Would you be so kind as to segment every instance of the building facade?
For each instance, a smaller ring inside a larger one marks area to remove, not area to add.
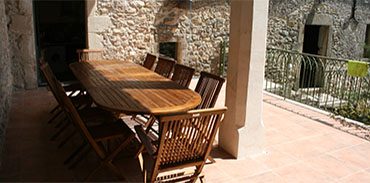
[[[69,29],[65,26],[58,31],[42,28],[58,26],[57,22],[69,19],[64,14],[76,14],[77,9],[68,10],[62,4],[55,7],[46,14],[38,13],[41,5],[28,0],[3,0],[5,11],[10,54],[11,69],[13,74],[13,86],[17,89],[27,89],[36,88],[40,82],[36,64],[42,51],[52,54],[46,58],[55,62],[77,59],[74,49],[83,47],[103,50],[105,58],[109,59],[113,58],[140,62],[144,59],[146,52],[159,53],[161,45],[169,43],[173,45],[176,59],[181,63],[200,70],[217,73],[220,60],[220,43],[229,41],[229,32],[230,0],[195,0],[191,1],[179,0],[163,0],[159,1],[147,0],[89,0],[72,6],[82,6],[84,11],[82,16],[73,17],[81,22],[78,36],[83,43],[72,45],[58,45],[58,39],[65,39],[70,38],[69,42],[76,42],[76,31],[68,34]],[[360,59],[366,56],[364,46],[366,44],[370,44],[370,0],[294,0],[269,0],[268,46],[273,47],[340,58]],[[54,43],[43,43],[43,39],[48,36],[48,31],[54,31],[49,37],[54,37]],[[56,64],[55,68],[62,67],[67,68],[70,61],[62,64]],[[54,20],[42,17],[53,17],[54,14]],[[73,25],[77,22],[68,22]]]
[[[350,59],[361,59],[365,56],[364,51],[364,45],[370,43],[369,29],[370,21],[370,1],[366,0],[307,0],[309,1],[297,0],[293,1],[287,0],[270,0],[269,9],[269,19],[268,46],[290,50],[294,50],[321,55],[339,58]]]

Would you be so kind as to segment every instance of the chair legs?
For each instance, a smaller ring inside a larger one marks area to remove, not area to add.
[[[204,175],[200,175],[202,176],[199,176],[200,182],[202,183],[206,182],[204,179]]]
[[[151,116],[153,117],[150,117],[145,125],[145,130],[146,128],[145,132],[148,133],[149,133],[149,132],[156,120],[155,117]],[[141,144],[141,145],[137,152],[135,156],[135,158],[138,158],[141,153],[143,152],[145,148],[144,145]]]
[[[50,113],[54,113],[55,111],[59,109],[59,107],[61,106],[57,105],[50,111]]]
[[[70,170],[76,167],[79,162],[92,150],[89,145],[88,148],[84,151],[81,150],[82,152],[80,154],[76,160],[69,166],[68,167],[69,171]]]
[[[65,116],[64,118],[59,121],[59,123],[54,127],[56,128],[60,128],[60,127],[63,123],[63,122],[67,120],[68,118]]]
[[[128,146],[129,144],[135,137],[133,134],[132,136],[123,141],[123,142],[102,161],[99,166],[89,173],[85,180],[86,181],[90,180],[91,178],[101,167],[106,166],[112,170],[117,176],[119,178],[123,180],[124,182],[125,178],[120,171],[118,167],[117,167],[112,163],[113,159],[117,156],[119,152],[121,152],[124,148]]]
[[[71,133],[63,140],[59,143],[58,148],[60,148],[64,146],[64,144],[65,144],[75,135],[77,131],[75,130],[73,130],[72,133]]]
[[[69,157],[62,163],[66,165],[67,164],[71,161],[85,148],[87,144],[84,140],[83,142]]]
[[[151,116],[148,120],[146,124],[145,123],[145,127],[147,130],[148,128],[147,133],[152,126],[153,126],[156,120],[154,116]]]
[[[49,119],[47,123],[50,124],[59,116],[61,115],[63,111],[60,109],[59,109],[57,113],[52,116],[53,117]]]
[[[54,141],[55,139],[59,137],[59,135],[71,124],[67,121],[63,126],[61,126],[59,130],[52,136],[50,140]]]
[[[213,157],[209,155],[207,158],[207,160],[211,161],[208,163],[205,164],[211,164],[216,163],[216,162]]]
[[[105,162],[107,163],[102,163],[92,171],[91,171],[85,179],[84,181],[86,182],[90,180],[94,174],[104,166],[108,167],[108,168],[114,172],[121,181],[125,181],[126,179],[121,172],[118,167],[117,167],[111,162]]]

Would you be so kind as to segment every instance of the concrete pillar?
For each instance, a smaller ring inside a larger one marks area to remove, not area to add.
[[[220,129],[219,136],[219,146],[235,157],[240,158],[254,156],[262,153],[264,149],[264,127],[262,119],[262,95],[267,32],[268,6],[268,0],[231,0],[230,31],[230,46],[227,76],[226,97],[226,105],[228,108],[224,121]]]

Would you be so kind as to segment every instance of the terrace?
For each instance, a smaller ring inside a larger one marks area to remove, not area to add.
[[[370,182],[370,162],[368,158],[370,151],[370,145],[368,141],[335,128],[341,126],[340,122],[333,119],[329,116],[306,106],[298,105],[267,93],[265,93],[263,99],[263,119],[266,131],[264,153],[256,156],[239,159],[234,158],[216,145],[211,154],[217,162],[206,165],[203,172],[205,182],[329,182]],[[15,93],[13,98],[9,124],[7,133],[3,166],[0,172],[0,181],[82,181],[91,168],[97,166],[98,160],[92,151],[72,171],[63,165],[63,161],[71,150],[71,142],[61,149],[57,148],[58,141],[50,141],[49,137],[54,127],[45,122],[51,117],[48,112],[56,101],[51,94],[44,87],[36,90]],[[117,163],[126,176],[128,182],[142,182],[142,175],[138,160],[132,158],[134,151],[127,151],[117,158]],[[110,171],[101,171],[93,177],[93,181],[117,181]],[[221,91],[217,106],[223,106],[225,97],[225,86]],[[355,127],[346,127],[347,131],[355,130]],[[191,88],[195,87],[195,80],[193,80]],[[366,135],[370,135],[369,130]]]
[[[338,105],[358,102],[359,96],[352,97],[351,88],[359,83],[360,93],[366,93],[366,89],[361,88],[362,80],[354,80],[355,84],[345,81],[339,87],[350,87],[335,94],[337,88],[313,89],[297,89],[297,73],[290,73],[292,67],[300,71],[299,64],[287,59],[280,63],[271,62],[271,53],[275,51],[268,48],[266,57],[266,39],[268,11],[268,1],[230,1],[230,50],[227,67],[227,84],[223,86],[216,107],[228,106],[227,112],[220,128],[211,153],[216,162],[205,166],[202,172],[203,178],[196,181],[218,182],[370,182],[370,163],[367,156],[370,152],[369,129],[358,125],[351,125],[331,118],[330,114],[286,99],[296,99],[330,110]],[[7,81],[0,89],[6,91],[4,101],[9,103],[2,104],[1,115],[5,114],[5,121],[9,110],[9,123],[1,122],[1,126],[6,126],[5,149],[1,160],[0,181],[83,181],[88,173],[101,162],[105,163],[106,154],[97,158],[93,151],[80,152],[81,161],[67,166],[63,163],[81,139],[71,135],[80,129],[84,135],[91,133],[82,123],[73,124],[78,128],[66,132],[72,134],[63,140],[59,138],[49,139],[55,132],[62,129],[46,122],[51,118],[50,110],[56,103],[54,97],[43,87],[35,87],[36,83],[25,82],[30,90],[12,92],[12,77],[15,73],[23,78],[36,77],[36,73],[22,72],[4,67],[5,71],[0,73]],[[118,63],[118,59],[109,61],[94,60],[87,62],[83,61],[69,66],[95,102],[96,106],[116,112],[134,112],[156,116],[185,112],[199,106],[201,101],[198,93],[175,84],[169,78],[173,70],[171,66],[166,75],[148,69],[129,62]],[[133,140],[128,147],[114,159],[114,164],[118,166],[128,182],[142,182],[143,176],[138,159],[133,158],[140,145],[138,140]],[[208,121],[221,119],[212,117],[200,119],[199,115],[192,115],[193,121],[173,124],[189,124],[185,127],[172,128],[168,136],[175,137],[175,144],[187,143],[196,141],[203,146],[203,140],[186,139],[196,136],[185,132],[207,128],[198,120]],[[102,168],[89,179],[95,181],[119,181],[108,168]],[[58,102],[71,122],[79,115],[74,106],[64,102],[63,97],[56,95]],[[135,50],[125,51],[125,61],[141,62],[142,53],[136,54]],[[195,59],[196,64],[183,62],[182,57],[177,64],[188,64],[198,71],[208,67]],[[87,26],[104,24],[110,17],[95,17]],[[335,86],[335,79],[346,77],[341,61],[340,70],[335,66],[334,70],[339,71],[329,87]],[[88,30],[93,36],[86,36],[93,43],[86,47],[93,48],[98,41],[93,39],[97,30]],[[132,130],[137,123],[124,116],[124,120]],[[112,54],[121,52],[111,47],[104,47],[106,54]],[[284,54],[279,55],[293,55],[303,61],[308,56],[294,53]],[[101,148],[110,153],[109,139],[106,144],[101,143]],[[59,83],[55,78],[49,87],[54,91]],[[86,1],[88,9],[96,6],[97,1]],[[11,66],[10,57],[5,49],[6,66]],[[125,30],[114,29],[111,33],[117,34],[130,32]],[[179,55],[187,60],[194,58],[179,51]],[[157,101],[165,103],[163,109],[157,110]],[[150,48],[140,45],[141,52],[149,52]],[[321,83],[315,77],[307,82]],[[132,74],[139,78],[126,78],[126,74]],[[281,98],[273,94],[289,94]],[[158,136],[167,133],[161,133],[164,128],[159,128]],[[209,133],[201,131],[193,133],[203,135]],[[197,80],[193,80],[190,88],[193,89]],[[163,94],[150,95],[153,90]],[[184,46],[181,42],[173,45],[180,47]],[[161,147],[162,141],[152,146]],[[308,60],[308,64],[321,65]],[[100,0],[101,6],[109,4]],[[114,36],[114,44],[120,42]],[[172,59],[166,63],[176,64]],[[177,102],[180,105],[167,107]],[[87,136],[84,142],[92,141]],[[224,49],[220,55],[226,57]],[[142,98],[153,98],[156,100],[146,100]],[[136,11],[128,9],[128,14]],[[172,38],[163,42],[173,42]],[[263,92],[263,87],[271,93]],[[204,48],[201,52],[210,52]],[[35,68],[33,62],[29,68]],[[37,58],[24,60],[35,61]],[[4,25],[1,30],[8,28]],[[267,68],[265,73],[265,60]]]

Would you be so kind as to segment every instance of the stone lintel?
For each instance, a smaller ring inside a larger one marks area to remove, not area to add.
[[[325,14],[312,14],[314,15],[310,15],[307,19],[306,24],[311,25],[325,25],[332,26],[333,24],[333,20],[332,16]]]

